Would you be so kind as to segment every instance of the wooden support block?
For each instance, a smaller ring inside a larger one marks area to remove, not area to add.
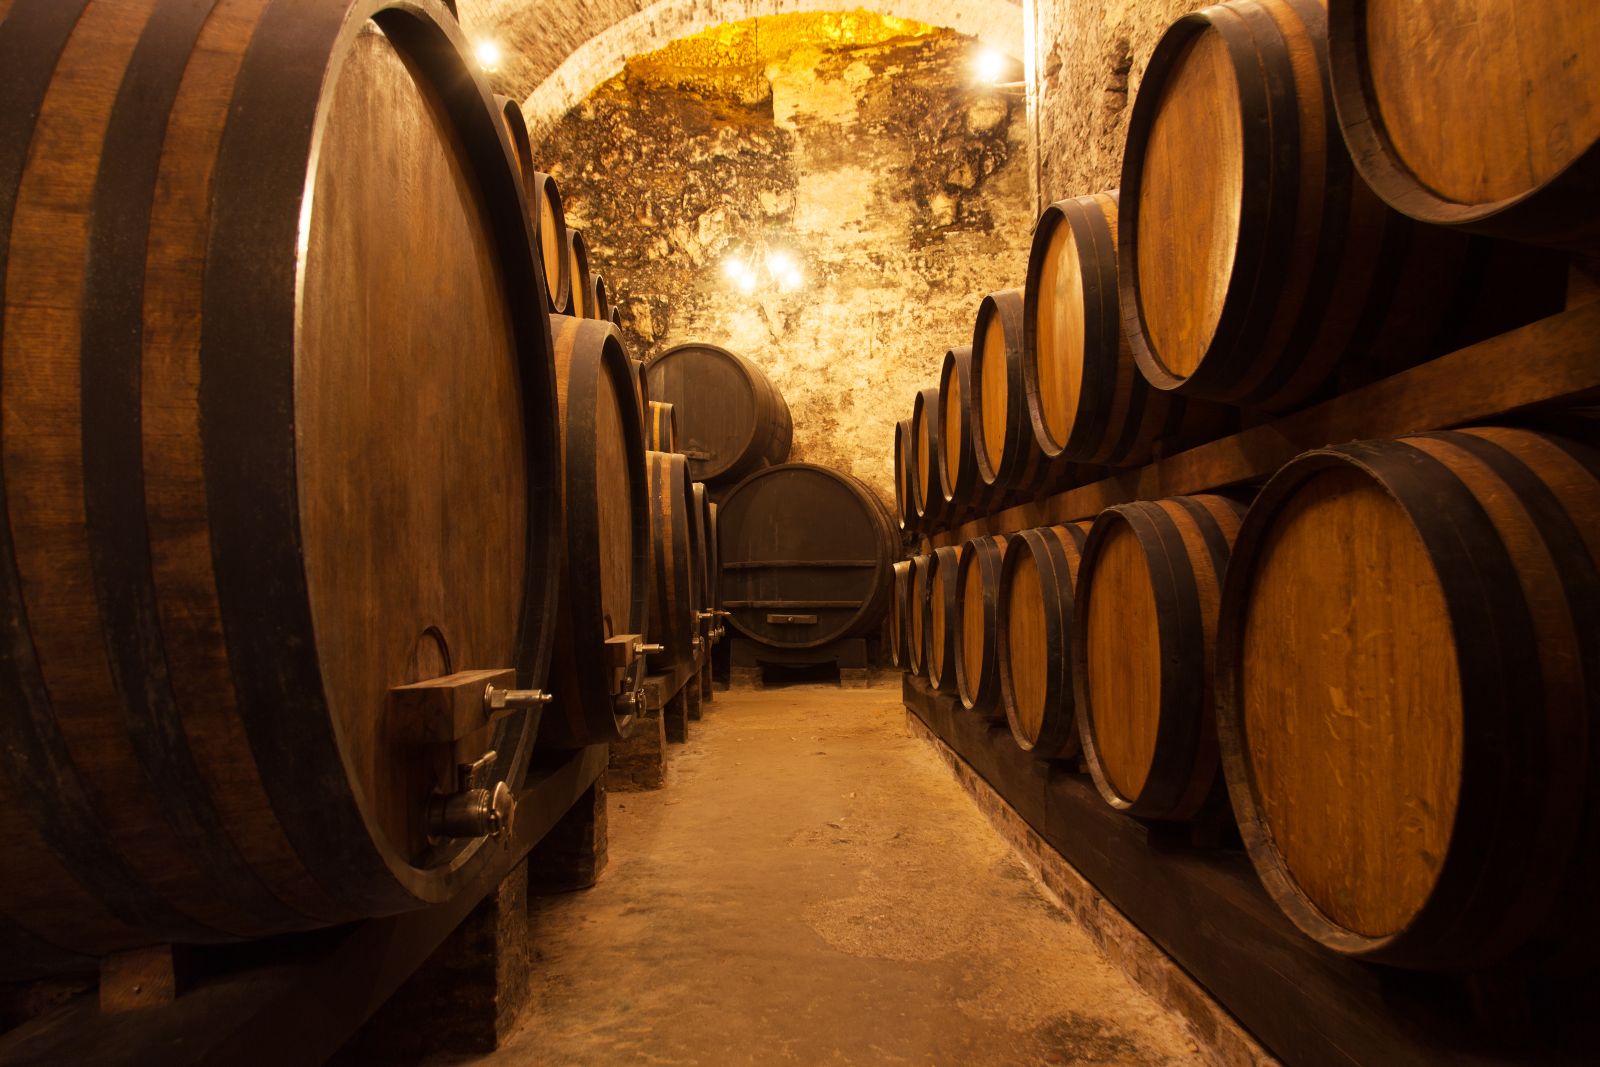
[[[730,670],[729,689],[762,689],[763,685],[760,667],[732,666]]]
[[[848,689],[862,689],[870,687],[872,673],[870,669],[846,667],[841,666],[839,670],[841,687]]]
[[[504,669],[463,671],[389,690],[389,712],[396,736],[417,744],[449,743],[464,738],[497,720],[520,710],[517,706],[505,706],[491,710],[486,706],[485,691],[491,685],[498,689],[516,689],[515,669]]]
[[[669,743],[684,743],[688,739],[689,703],[687,687],[681,689],[666,702],[661,712],[666,734],[666,738]]]
[[[99,1004],[101,1013],[110,1014],[138,1011],[170,1004],[176,999],[176,980],[171,945],[163,944],[125,951],[102,958],[100,962]]]
[[[604,778],[596,781],[531,852],[528,861],[529,892],[535,894],[554,894],[592,887],[606,866],[608,849],[607,790]]]
[[[636,719],[632,732],[628,738],[611,744],[608,767],[605,779],[608,789],[619,792],[658,789],[665,785],[666,739],[664,718],[660,710],[647,712]]]
[[[686,702],[688,721],[700,721],[703,713],[703,696],[699,674],[697,673],[689,678],[684,687],[683,692]]]
[[[700,682],[702,698],[704,702],[708,703],[714,700],[713,670],[709,657],[700,672]]]

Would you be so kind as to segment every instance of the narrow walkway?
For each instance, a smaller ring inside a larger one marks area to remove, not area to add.
[[[907,734],[897,681],[864,691],[817,686],[720,693],[675,755],[669,787],[659,792],[610,795],[610,866],[594,889],[536,903],[533,916],[534,1004],[513,1040],[483,1064],[861,1065],[1202,1064],[1180,1024],[1127,982],[1041,890],[926,746]]]

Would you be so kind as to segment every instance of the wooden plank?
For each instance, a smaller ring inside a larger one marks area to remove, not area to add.
[[[873,568],[878,566],[878,561],[873,559],[825,560],[806,560],[779,559],[771,560],[730,561],[721,565],[723,570],[755,569],[785,567],[824,568]]]
[[[234,970],[203,980],[165,1007],[117,1015],[100,1015],[94,995],[87,995],[0,1037],[0,1066],[73,1063],[89,1067],[132,1067],[156,1062],[171,1067],[196,1064],[275,1065],[323,1062],[362,1024],[558,821],[606,770],[607,747],[597,744],[574,752],[554,764],[535,767],[520,795],[511,833],[491,846],[500,852],[469,889],[447,904],[289,938],[204,952],[256,955],[265,965]]]
[[[926,539],[924,550],[964,543],[968,538],[1091,518],[1106,507],[1135,500],[1151,500],[1263,480],[1303,451],[1340,443],[1486,422],[1534,407],[1586,401],[1600,395],[1600,303],[1588,303],[1461,350],[1293,414],[1100,481],[967,522],[955,530],[937,531]]]
[[[1537,1027],[1513,1037],[1474,1029],[1461,985],[1450,978],[1366,965],[1326,951],[1300,933],[1272,903],[1243,851],[1181,848],[1150,840],[1144,825],[1107,807],[1086,775],[1034,759],[1017,748],[1004,721],[995,725],[963,709],[954,697],[928,689],[925,679],[904,675],[903,698],[906,706],[1004,798],[1043,839],[1286,1064],[1311,1067],[1414,1063],[1457,1067],[1580,1062],[1573,1051],[1600,1047],[1592,1009],[1550,1006]]]

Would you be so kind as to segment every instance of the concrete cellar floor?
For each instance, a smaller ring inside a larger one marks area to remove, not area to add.
[[[1181,1024],[1128,982],[1042,890],[924,744],[908,736],[898,679],[865,690],[817,686],[719,693],[685,746],[674,747],[668,787],[655,793],[611,793],[609,866],[594,889],[535,902],[532,920],[533,1003],[514,1036],[494,1055],[464,1062],[499,1065],[1194,1064],[1205,1063]]]

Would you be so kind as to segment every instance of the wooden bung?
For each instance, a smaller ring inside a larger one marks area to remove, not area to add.
[[[1154,459],[1158,446],[1173,451],[1228,433],[1236,421],[1225,407],[1153,389],[1140,372],[1122,326],[1117,277],[1117,191],[1112,191],[1055,202],[1043,211],[1034,230],[1024,298],[1022,369],[1023,389],[1034,446],[1046,457],[1114,467],[1139,466]]]
[[[447,901],[503,857],[481,837],[429,840],[430,799],[458,788],[457,763],[495,751],[485,785],[520,787],[539,714],[529,709],[436,744],[399,737],[387,712],[390,689],[472,667],[516,669],[521,685],[540,686],[550,650],[558,560],[559,427],[547,320],[532,293],[539,275],[501,117],[457,23],[435,2],[305,5],[290,19],[275,6],[247,5],[220,19],[204,4],[25,2],[8,9],[0,184],[0,511],[0,595],[7,616],[0,770],[0,967],[9,974],[157,943],[215,942],[310,928]]]
[[[1089,523],[1077,523],[1022,531],[1009,538],[999,582],[996,617],[998,675],[1004,712],[1018,746],[1041,760],[1071,759],[1080,753],[1070,654],[1075,586]]]
[[[698,342],[678,345],[652,358],[647,366],[652,396],[674,404],[678,411],[679,440],[695,479],[711,485],[729,486],[760,469],[787,461],[792,441],[792,421],[786,401],[771,379],[751,360],[716,345]]]
[[[1211,659],[1220,585],[1244,506],[1224,496],[1202,495],[1120,505],[1102,512],[1091,526],[1078,568],[1071,639],[1071,664],[1079,739],[1099,793],[1112,807],[1138,818],[1179,821],[1193,818],[1219,790],[1217,746],[1213,707]]]
[[[1332,0],[1328,20],[1330,72],[1341,128],[1362,178],[1393,208],[1419,220],[1519,240],[1592,250],[1600,240],[1600,5],[1582,1],[1515,4],[1505,0]]]
[[[734,487],[722,501],[719,514],[723,606],[729,613],[727,623],[744,638],[777,649],[810,649],[877,630],[888,608],[898,541],[889,511],[867,485],[846,474],[815,465],[792,463],[759,470]]]
[[[1561,309],[1565,270],[1558,258],[1513,250],[1412,221],[1384,206],[1354,171],[1326,88],[1326,17],[1318,0],[1234,0],[1187,15],[1170,26],[1153,53],[1129,120],[1118,216],[1120,294],[1124,329],[1143,376],[1158,389],[1268,411],[1296,408],[1328,389],[1357,385]]]
[[[638,421],[633,370],[616,330],[610,324],[558,315],[551,318],[562,436],[563,573],[549,689],[556,699],[543,718],[539,739],[541,746],[574,747],[626,738],[637,708],[617,700],[643,680],[642,664],[620,679],[606,656],[606,638],[624,634],[636,635],[641,644],[645,633],[651,545],[649,492],[642,427]]]
[[[1600,452],[1590,446],[1522,429],[1482,428],[1352,444],[1305,453],[1272,477],[1243,522],[1225,586],[1217,644],[1218,727],[1227,782],[1246,845],[1269,893],[1301,930],[1334,951],[1377,961],[1430,969],[1483,969],[1509,960],[1561,956],[1572,967],[1592,969],[1600,922],[1593,906],[1600,888],[1600,549]]]
[[[936,549],[931,556],[926,586],[927,592],[925,631],[927,635],[926,677],[936,689],[955,692],[959,607],[957,596],[957,581],[961,550],[955,547]]]
[[[997,648],[999,579],[1007,538],[983,535],[965,543],[957,573],[958,628],[957,687],[964,707],[990,719],[1003,719],[1003,708],[1000,696]]]

